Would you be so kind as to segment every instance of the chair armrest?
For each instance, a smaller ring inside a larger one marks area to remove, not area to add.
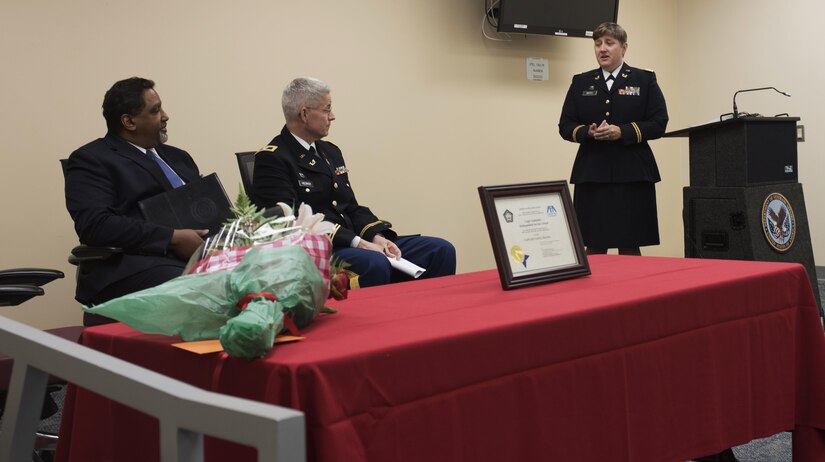
[[[275,207],[270,207],[265,209],[263,215],[263,217],[267,218],[278,217],[283,217],[284,213],[283,209],[279,206],[273,206]]]
[[[82,244],[73,248],[68,259],[69,263],[76,266],[81,263],[87,261],[105,260],[114,255],[123,253],[123,249],[116,247],[90,246]]]
[[[30,285],[0,285],[0,306],[16,306],[28,300],[33,297],[43,295],[44,291],[41,287]]]
[[[39,268],[17,268],[11,269],[0,270],[0,285],[29,285],[42,286],[56,279],[64,277],[64,273],[58,270]]]

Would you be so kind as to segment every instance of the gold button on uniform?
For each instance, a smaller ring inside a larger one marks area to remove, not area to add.
[[[607,104],[611,103],[610,102],[610,100],[608,99],[604,102]]]
[[[333,206],[337,206],[337,201],[335,200],[333,200],[332,203]]]
[[[306,187],[305,192],[310,192],[310,190],[311,189],[307,188]]]
[[[610,116],[610,112],[609,111],[605,113],[606,116]]]
[[[334,188],[337,189],[338,188],[338,184],[336,183],[334,183]]]

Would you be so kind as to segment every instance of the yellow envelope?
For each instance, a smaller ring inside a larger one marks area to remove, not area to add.
[[[223,351],[223,348],[217,338],[208,340],[184,342],[172,344],[172,346],[198,354],[206,354]],[[286,343],[303,340],[306,337],[300,337],[284,335],[280,335],[275,338],[275,343]]]

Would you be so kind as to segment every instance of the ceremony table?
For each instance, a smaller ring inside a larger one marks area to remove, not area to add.
[[[85,329],[82,344],[206,389],[293,408],[305,412],[308,461],[594,461],[682,461],[792,429],[794,462],[825,461],[825,337],[805,268],[799,264],[605,255],[588,257],[593,275],[504,292],[494,270],[350,291],[348,301],[329,302],[339,313],[321,316],[303,331],[304,341],[277,345],[265,358],[247,361],[217,353],[199,355],[173,347],[179,338],[142,334],[120,323]],[[58,461],[150,461],[159,459],[158,421],[87,391],[71,387],[64,410]],[[252,461],[255,450],[208,437],[205,445],[207,461]]]

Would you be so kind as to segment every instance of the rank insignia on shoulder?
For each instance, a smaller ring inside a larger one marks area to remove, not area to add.
[[[256,150],[256,154],[262,152],[275,152],[273,151],[277,150],[278,146],[272,145],[267,145],[267,146],[260,148],[257,152]]]
[[[348,173],[349,170],[345,167],[347,166],[340,166],[335,169],[335,175],[339,176],[344,174]]]

